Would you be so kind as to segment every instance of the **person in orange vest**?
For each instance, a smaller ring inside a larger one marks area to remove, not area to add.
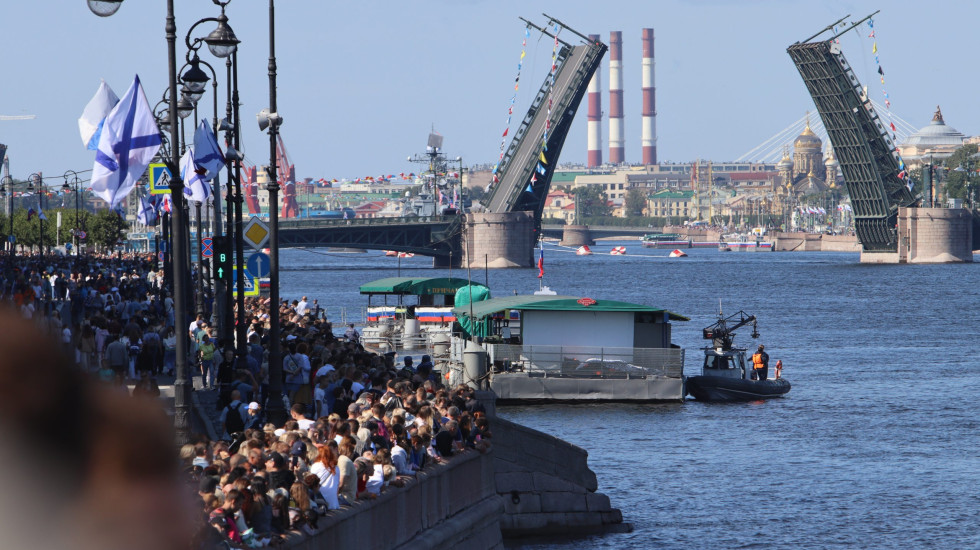
[[[781,376],[781,372],[783,367],[782,362],[781,360],[777,360],[777,362],[775,368],[775,378],[780,380]]]
[[[768,364],[769,356],[764,350],[764,345],[760,344],[756,353],[752,355],[753,371],[753,378],[762,381],[767,380],[768,376]]]

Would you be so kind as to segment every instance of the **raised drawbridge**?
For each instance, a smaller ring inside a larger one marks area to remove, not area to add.
[[[542,212],[559,156],[575,115],[587,89],[588,84],[599,65],[608,47],[599,40],[593,41],[549,16],[549,24],[559,25],[582,39],[584,44],[572,45],[559,39],[553,34],[524,20],[527,25],[557,40],[560,46],[557,51],[554,75],[549,74],[516,132],[498,166],[495,182],[481,202],[490,213],[529,211],[534,213],[535,231],[540,230]],[[551,100],[550,119],[548,105]]]
[[[857,236],[865,252],[897,252],[899,239],[897,229],[899,208],[914,206],[918,200],[907,183],[900,175],[903,171],[896,147],[853,71],[842,53],[838,37],[873,16],[873,14],[837,32],[832,33],[847,16],[808,39],[789,46],[787,51],[795,64],[812,98],[833,146],[835,155],[840,165],[853,210]],[[833,34],[827,39],[815,40],[829,31]]]

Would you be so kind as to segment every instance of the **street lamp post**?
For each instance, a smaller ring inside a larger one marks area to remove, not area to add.
[[[7,238],[7,242],[9,246],[8,269],[13,268],[13,260],[15,252],[15,242],[13,239],[13,200],[14,196],[13,185],[13,180],[11,176],[7,175],[0,179],[0,197],[6,197],[7,207],[7,213],[9,225],[9,229]]]
[[[72,242],[76,257],[78,254],[78,247],[77,238],[80,225],[79,216],[79,189],[80,181],[76,172],[72,170],[67,170],[64,175],[65,181],[63,187],[63,191],[67,193],[70,187],[73,187],[73,191],[75,196],[75,215],[72,232]],[[69,183],[69,174],[72,174],[72,181],[71,186]]]
[[[165,26],[168,55],[169,107],[170,153],[169,166],[172,176],[170,182],[173,221],[172,226],[173,237],[171,241],[173,253],[174,271],[179,274],[188,272],[185,255],[186,239],[184,217],[183,182],[179,170],[179,153],[177,81],[176,50],[176,25],[174,13],[174,0],[166,0],[167,11]],[[173,278],[175,324],[179,336],[176,343],[176,378],[174,386],[176,440],[181,445],[190,442],[190,397],[191,385],[188,367],[188,345],[186,331],[182,328],[187,326],[186,308],[187,290],[183,277],[179,275]],[[123,0],[88,0],[88,5],[92,12],[101,17],[111,16],[119,7]]]
[[[38,173],[33,173],[28,176],[28,191],[30,192],[36,190],[38,198],[38,203],[39,211],[38,215],[39,229],[39,256],[43,257],[44,253],[43,244],[44,246],[43,233],[43,206],[42,202],[44,194],[44,188],[42,176]]]
[[[268,127],[270,151],[270,158],[267,189],[269,196],[270,242],[270,310],[269,397],[267,408],[269,419],[277,425],[281,425],[286,420],[282,397],[282,363],[280,355],[279,274],[278,211],[278,197],[279,187],[276,168],[277,152],[277,132],[282,120],[277,111],[276,83],[277,71],[275,52],[275,9],[274,0],[269,0],[269,61],[268,65],[269,85],[269,109],[258,114],[258,121],[261,131]]]

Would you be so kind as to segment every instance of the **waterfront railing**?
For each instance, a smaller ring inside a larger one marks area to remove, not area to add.
[[[533,375],[564,377],[640,378],[651,376],[679,378],[683,375],[684,350],[679,348],[653,348],[607,347],[487,344],[491,364],[496,371],[513,370],[526,372]]]

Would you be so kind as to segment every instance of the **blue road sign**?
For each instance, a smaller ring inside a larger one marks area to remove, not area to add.
[[[162,240],[161,239],[159,249],[160,247],[160,251],[165,252],[168,250],[168,243],[166,240]]]
[[[8,241],[11,243],[15,243],[16,241],[16,239],[14,235],[9,235],[8,237]]]
[[[72,248],[72,244],[70,243],[65,243],[65,246],[66,250],[71,250]]]
[[[203,258],[209,258],[213,257],[213,239],[210,237],[205,237],[201,239],[201,254]]]
[[[244,278],[243,282],[244,296],[249,297],[260,295],[259,280],[253,277],[247,268],[244,270]],[[239,272],[238,266],[233,266],[233,295],[237,296],[237,284]]]
[[[247,272],[251,274],[252,276],[260,278],[267,277],[271,271],[271,264],[270,257],[266,254],[261,252],[257,252],[252,254],[247,258],[246,263]]]

